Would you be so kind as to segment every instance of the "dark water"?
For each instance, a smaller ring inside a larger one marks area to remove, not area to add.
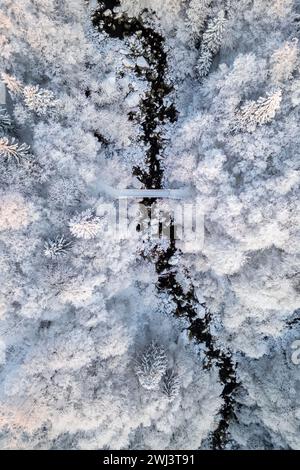
[[[161,163],[161,156],[164,144],[162,138],[160,128],[165,122],[175,122],[177,114],[174,105],[168,106],[164,104],[165,99],[172,90],[172,86],[168,81],[166,77],[167,67],[167,57],[164,47],[164,38],[150,27],[143,24],[142,20],[138,18],[131,18],[125,15],[118,18],[111,9],[120,3],[112,0],[102,2],[94,14],[92,19],[94,26],[101,30],[106,32],[110,37],[122,39],[138,34],[139,38],[144,50],[144,57],[150,65],[149,69],[143,70],[136,66],[136,70],[137,75],[143,75],[149,85],[149,90],[146,95],[141,101],[140,106],[140,112],[142,116],[140,124],[143,130],[143,139],[148,148],[145,161],[148,168],[146,171],[136,167],[132,171],[142,183],[146,189],[162,189],[162,183],[163,171]],[[103,15],[109,8],[111,12],[110,16]],[[128,119],[134,119],[135,115],[131,113]]]
[[[177,112],[174,104],[165,106],[165,98],[172,93],[173,88],[167,77],[168,65],[164,38],[141,18],[130,18],[126,14],[118,15],[112,10],[120,4],[115,0],[106,0],[101,2],[91,18],[95,28],[106,33],[111,37],[123,40],[136,34],[143,48],[143,55],[149,64],[149,69],[143,70],[136,66],[135,72],[139,76],[143,76],[148,83],[149,90],[140,103],[140,109],[139,116],[131,112],[128,117],[132,120],[137,119],[142,128],[142,140],[146,144],[145,165],[142,169],[138,167],[133,168],[133,173],[140,181],[145,189],[163,189],[163,152],[166,144],[162,134],[163,126],[167,123],[174,123],[177,118]],[[187,292],[176,280],[176,272],[170,262],[175,253],[179,254],[174,237],[175,228],[171,221],[171,239],[167,249],[154,248],[151,254],[151,259],[155,264],[158,277],[157,287],[158,291],[168,293],[176,305],[174,315],[187,317],[190,323],[189,330],[190,336],[206,347],[206,358],[204,366],[209,369],[212,365],[217,365],[219,369],[219,375],[223,388],[222,394],[223,402],[218,426],[211,436],[211,447],[215,449],[223,449],[228,441],[228,429],[230,420],[234,418],[234,392],[238,385],[235,373],[235,366],[230,354],[222,351],[217,346],[215,340],[210,331],[211,315],[203,303],[206,313],[204,319],[197,318],[197,307],[198,303],[191,281]],[[148,207],[155,203],[155,199],[147,199],[142,202]]]

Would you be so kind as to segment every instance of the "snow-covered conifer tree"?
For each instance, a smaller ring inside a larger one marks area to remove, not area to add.
[[[23,159],[25,159],[29,158],[30,154],[29,149],[30,151],[30,146],[24,143],[20,144],[16,142],[15,138],[9,139],[5,137],[1,138],[0,139],[0,156],[1,156],[8,160],[12,160],[16,162],[16,163],[20,163]]]
[[[180,381],[177,373],[172,369],[168,369],[165,373],[162,379],[162,391],[169,401],[171,401],[176,397],[179,392],[180,388]]]
[[[2,28],[4,27],[8,29],[12,27],[12,24],[9,18],[0,11],[0,24]]]
[[[21,94],[23,87],[21,82],[13,76],[6,73],[2,73],[1,76],[1,78],[3,82],[6,86],[9,91],[11,96],[14,97],[17,95]]]
[[[198,76],[201,78],[207,75],[210,69],[212,61],[213,56],[211,51],[209,51],[206,47],[202,47],[204,48],[201,48],[201,52],[197,62],[197,64],[196,68]]]
[[[244,130],[251,132],[255,129],[257,125],[262,125],[268,123],[273,120],[280,106],[282,98],[282,93],[280,89],[273,92],[268,92],[266,97],[261,97],[256,101],[251,100],[245,103],[242,107],[237,113],[237,121],[234,125],[234,128]]]
[[[76,238],[90,239],[95,238],[98,234],[101,227],[100,220],[91,209],[87,209],[87,210],[73,217],[69,223],[70,231]]]
[[[29,109],[37,114],[42,116],[47,114],[48,110],[54,105],[54,95],[52,91],[40,88],[38,85],[34,86],[30,85],[31,86],[25,86],[23,92],[24,100],[25,104]]]
[[[71,242],[67,240],[64,236],[59,236],[52,240],[50,239],[45,242],[44,247],[44,253],[46,257],[53,259],[58,258],[64,256],[67,252],[71,245]]]
[[[292,75],[297,66],[298,58],[298,41],[295,37],[292,41],[288,41],[283,44],[283,46],[276,50],[273,54],[271,58],[271,78],[274,83],[279,83],[292,78]]]
[[[188,27],[191,32],[193,37],[195,38],[199,37],[203,30],[207,17],[209,13],[209,7],[211,3],[211,0],[191,0],[188,6],[186,14],[187,16],[187,23]]]
[[[49,189],[49,197],[54,204],[65,207],[77,204],[80,198],[80,191],[73,179],[63,178],[57,180],[52,183]]]
[[[5,110],[6,109],[0,108],[0,132],[2,132],[4,131],[11,126],[11,121],[10,117]]]
[[[135,371],[140,383],[144,388],[148,390],[152,390],[157,388],[167,368],[167,359],[165,351],[163,347],[158,344],[153,340],[138,360],[135,369]]]
[[[196,69],[198,76],[201,78],[207,75],[210,69],[213,57],[219,50],[222,41],[226,20],[225,14],[224,10],[221,10],[216,17],[211,20],[208,24],[207,28],[204,33],[202,39],[200,50],[200,55],[197,62]]]
[[[221,10],[216,17],[211,20],[208,24],[207,28],[203,34],[202,43],[203,47],[205,47],[214,54],[216,54],[220,48],[223,36],[226,21],[225,14],[224,10]]]
[[[22,228],[27,227],[28,225],[34,217],[34,213],[32,209],[32,205],[27,203],[23,196],[19,193],[15,192],[8,192],[4,193],[0,193],[0,232],[4,230],[18,230]]]

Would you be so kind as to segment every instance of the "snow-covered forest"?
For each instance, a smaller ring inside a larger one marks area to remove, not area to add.
[[[0,251],[1,255],[0,350],[0,449],[300,449],[300,212],[299,205],[300,105],[300,0],[0,0]],[[203,212],[204,242],[181,243],[174,238],[175,225],[172,217],[166,222],[172,237],[153,237],[149,232],[149,210],[154,224],[160,225],[160,213],[174,213],[180,205],[179,193]],[[129,237],[117,237],[109,208],[117,209],[124,194],[134,195],[127,200]],[[139,190],[160,190],[148,199],[138,201]],[[168,199],[170,189],[176,197]]]

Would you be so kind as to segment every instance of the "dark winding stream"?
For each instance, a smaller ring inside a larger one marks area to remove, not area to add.
[[[145,24],[141,17],[135,18],[129,17],[125,14],[116,14],[114,8],[119,6],[119,0],[106,0],[101,2],[91,18],[95,28],[106,33],[111,37],[123,40],[132,35],[137,35],[143,48],[143,55],[150,66],[143,74],[149,85],[149,90],[140,103],[140,113],[138,117],[134,113],[129,113],[129,120],[138,119],[143,131],[142,139],[146,145],[145,168],[133,167],[134,173],[146,189],[163,189],[163,152],[165,144],[162,135],[162,127],[167,122],[175,122],[177,118],[177,113],[174,105],[166,106],[165,99],[172,91],[172,86],[167,77],[167,56],[164,46],[164,38],[149,25]],[[235,367],[230,354],[221,351],[210,331],[211,315],[204,304],[206,311],[204,319],[197,318],[197,301],[192,283],[190,281],[188,292],[176,281],[176,272],[170,262],[175,253],[179,253],[174,237],[174,227],[171,221],[171,239],[168,249],[153,249],[152,259],[155,264],[158,276],[157,289],[161,292],[167,292],[176,304],[174,315],[187,317],[190,324],[189,328],[190,336],[206,347],[206,358],[204,366],[208,368],[214,364],[218,366],[220,380],[223,385],[222,397],[223,401],[218,425],[211,437],[211,447],[215,449],[223,449],[228,441],[228,429],[230,421],[234,416],[234,392],[238,385],[235,373]],[[154,203],[156,199],[146,199],[143,204],[150,206]],[[135,72],[140,76],[143,72],[136,66]]]

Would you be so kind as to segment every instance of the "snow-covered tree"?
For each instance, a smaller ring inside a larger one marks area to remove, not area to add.
[[[206,47],[202,47],[201,50],[199,58],[198,57],[196,68],[198,76],[201,78],[207,75],[210,69],[212,62],[213,56],[212,52],[207,49]]]
[[[6,73],[2,73],[1,76],[2,81],[4,82],[12,97],[14,97],[21,94],[23,89],[22,83],[15,77]]]
[[[135,372],[142,387],[148,390],[152,390],[157,389],[162,377],[165,372],[167,368],[167,359],[165,351],[163,347],[158,344],[153,340],[146,349],[138,360],[135,368]]]
[[[284,43],[283,46],[276,50],[271,57],[271,78],[274,83],[279,83],[292,78],[292,75],[297,66],[298,60],[298,40],[295,38],[294,40],[290,41]]]
[[[255,130],[256,126],[266,124],[272,121],[275,117],[276,113],[280,108],[282,97],[282,92],[280,89],[273,92],[268,92],[266,97],[261,97],[256,101],[251,100],[246,102],[237,113],[236,118],[236,124],[233,126],[238,129],[245,130],[250,132]]]
[[[4,194],[0,194],[0,231],[7,230],[17,230],[26,227],[30,222],[32,218],[31,205],[27,204],[25,200],[21,194],[14,192],[7,192]]]
[[[291,103],[292,101],[293,106],[298,106],[300,103],[300,81],[298,78],[297,80],[293,80],[291,87]]]
[[[49,196],[51,201],[56,205],[63,207],[71,206],[77,204],[80,198],[80,191],[79,186],[73,179],[67,178],[61,178],[54,181],[49,188]]]
[[[21,163],[23,159],[28,159],[30,156],[30,146],[24,143],[20,144],[13,138],[10,140],[5,137],[0,138],[0,156],[3,157],[9,161],[14,161],[17,163]]]
[[[2,28],[6,28],[8,29],[12,27],[12,24],[9,18],[0,11],[0,27]]]
[[[293,6],[294,0],[273,0],[271,3],[271,8],[274,13],[280,18],[282,18],[290,13]]]
[[[54,95],[52,91],[40,88],[37,84],[36,86],[31,85],[29,86],[25,86],[23,90],[24,101],[26,106],[32,111],[33,111],[38,115],[42,116],[46,115],[49,109],[54,106]]]
[[[210,20],[206,29],[202,37],[199,57],[197,61],[196,68],[197,75],[201,78],[207,75],[210,69],[212,62],[214,54],[218,52],[221,45],[226,22],[226,19],[224,10],[221,10],[216,17]]]
[[[65,255],[70,247],[71,247],[71,242],[67,240],[64,236],[59,236],[52,240],[50,239],[45,242],[44,247],[44,253],[46,257],[53,259],[59,258]]]
[[[11,119],[7,112],[6,112],[4,108],[0,108],[0,132],[2,132],[8,129],[11,125]]]
[[[161,386],[163,394],[166,396],[169,401],[171,401],[178,395],[180,388],[180,381],[177,373],[172,369],[168,369],[162,378],[162,386]]]
[[[195,39],[199,38],[202,32],[207,18],[208,17],[210,4],[212,3],[212,0],[191,0],[188,5],[186,12],[187,19],[186,22],[188,28],[192,35]]]
[[[226,21],[225,14],[224,10],[221,10],[216,17],[210,20],[202,38],[202,46],[214,54],[218,52],[221,45],[225,27]]]
[[[94,211],[88,208],[87,210],[73,217],[69,223],[70,232],[77,238],[90,239],[94,238],[98,235],[101,228],[101,219],[95,215]]]

